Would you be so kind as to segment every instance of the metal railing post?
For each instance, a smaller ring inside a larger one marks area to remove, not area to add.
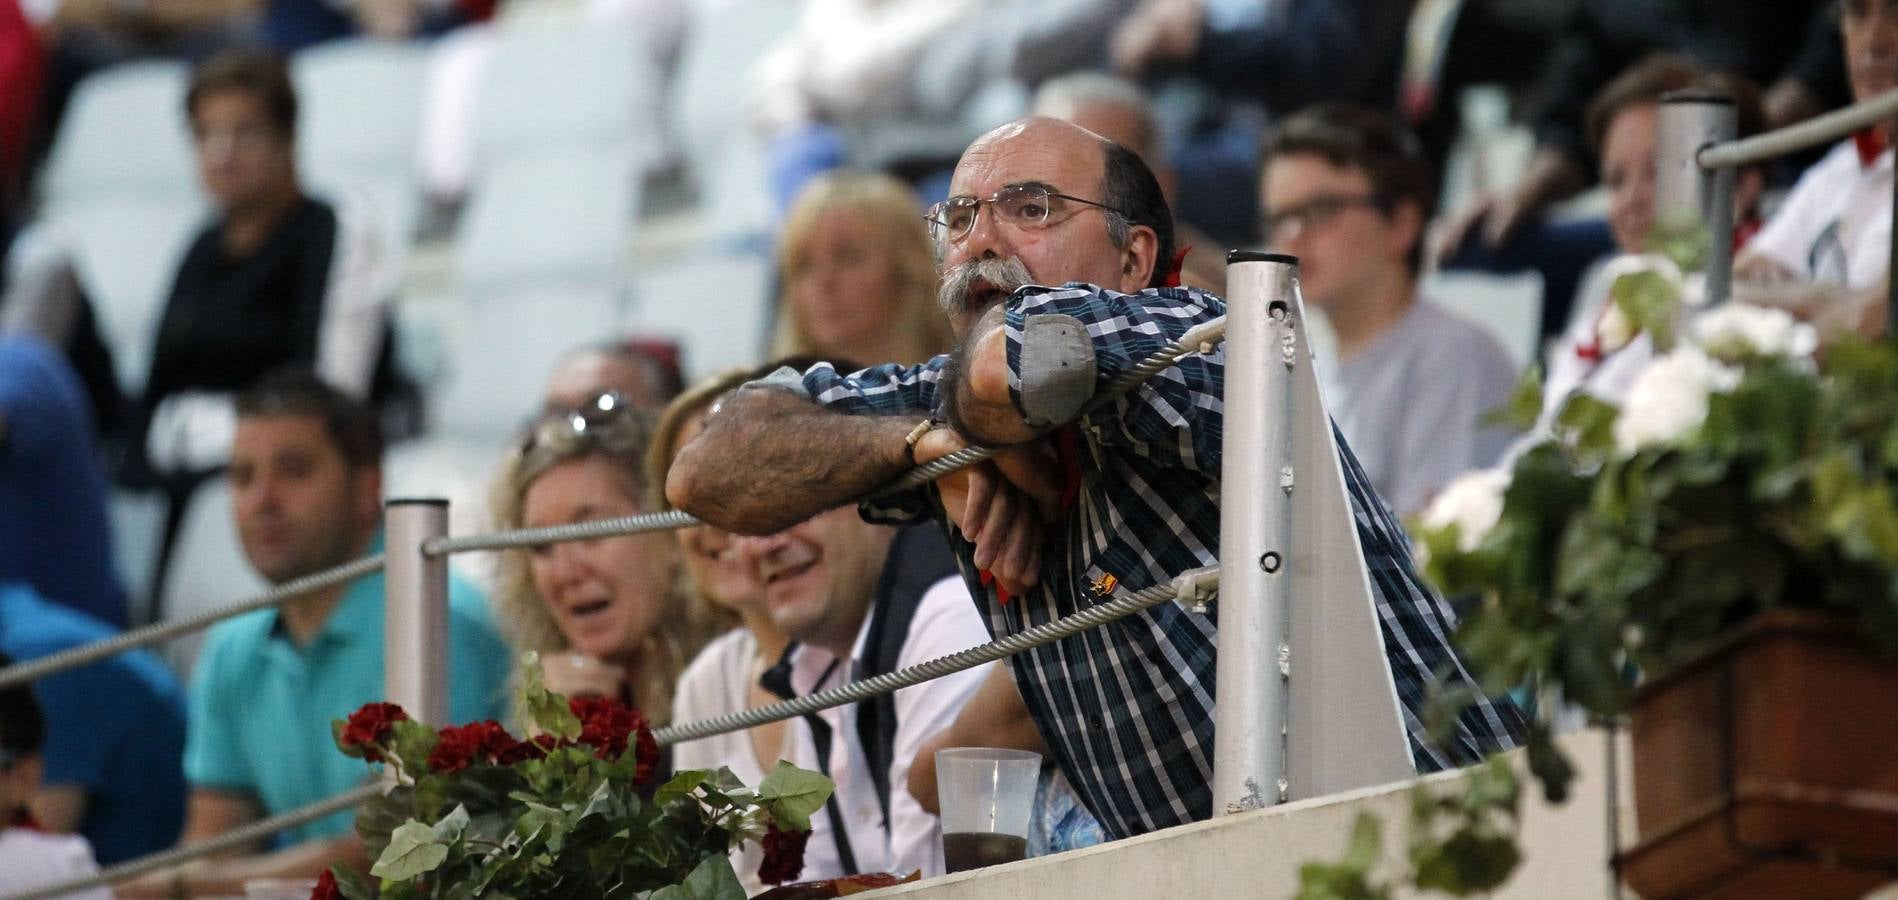
[[[1296,364],[1291,305],[1297,274],[1296,257],[1234,250],[1229,256],[1229,300],[1225,367],[1217,694],[1214,759],[1214,810],[1229,814],[1265,806],[1285,798],[1288,653],[1291,469],[1292,367]]]
[[[386,572],[385,629],[385,691],[387,701],[401,705],[413,719],[438,727],[447,723],[448,631],[448,557],[428,557],[423,551],[424,543],[447,534],[448,504],[445,499],[391,499],[385,503],[387,567]]]
[[[1728,298],[1732,263],[1734,169],[1728,168],[1705,169],[1700,165],[1699,152],[1709,146],[1733,140],[1737,130],[1737,115],[1732,97],[1707,91],[1679,91],[1664,95],[1659,106],[1654,197],[1654,221],[1663,228],[1685,221],[1705,224],[1710,242],[1705,272],[1708,304],[1720,303]]]

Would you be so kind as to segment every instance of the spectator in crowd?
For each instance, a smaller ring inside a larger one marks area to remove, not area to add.
[[[805,4],[797,27],[755,64],[748,99],[758,130],[767,136],[772,190],[778,209],[788,209],[810,179],[847,161],[847,129],[863,132],[874,126],[904,121],[918,114],[911,86],[926,48],[940,35],[976,18],[983,5],[972,0],[814,0]]]
[[[592,695],[611,697],[641,709],[655,725],[667,724],[679,674],[720,625],[728,622],[688,603],[678,583],[679,561],[671,535],[648,533],[507,550],[497,560],[495,604],[499,619],[516,652],[538,651],[548,689],[567,696]],[[531,428],[524,443],[502,464],[491,501],[498,527],[508,529],[545,527],[639,514],[654,508],[642,475],[652,431],[647,417],[609,392],[573,411],[549,414]]]
[[[214,219],[193,240],[176,274],[157,332],[150,372],[129,433],[126,479],[135,484],[157,482],[172,492],[174,521],[183,515],[183,500],[203,474],[227,462],[234,426],[233,395],[281,365],[307,367],[354,399],[385,396],[392,380],[385,304],[394,287],[391,255],[373,223],[351,207],[337,207],[307,195],[299,179],[296,158],[297,99],[283,60],[259,52],[235,52],[209,60],[194,73],[185,99],[201,178],[214,207]]]
[[[190,734],[184,764],[191,789],[184,840],[202,840],[257,819],[330,798],[363,782],[363,764],[335,751],[329,723],[385,695],[384,575],[379,573],[218,624],[211,629],[196,664],[190,697]],[[380,551],[381,439],[374,412],[308,373],[288,371],[272,375],[238,395],[230,477],[235,527],[250,564],[272,584],[280,585]],[[366,868],[369,863],[347,810],[287,832],[277,850],[200,860],[153,873],[122,890],[126,897],[240,894],[245,880],[262,877],[315,877],[334,862]],[[481,593],[451,575],[448,591],[449,715],[455,723],[505,717],[509,653],[492,628]]]
[[[1759,132],[1764,117],[1758,88],[1742,76],[1704,72],[1682,57],[1666,54],[1647,58],[1613,80],[1589,103],[1586,127],[1591,151],[1600,161],[1600,177],[1609,194],[1608,223],[1619,253],[1636,254],[1648,251],[1654,225],[1654,190],[1660,97],[1670,92],[1697,89],[1721,93],[1734,99],[1739,137]],[[1593,396],[1618,401],[1652,357],[1652,344],[1644,335],[1619,348],[1605,348],[1599,335],[1617,268],[1604,258],[1584,277],[1567,330],[1549,353],[1542,426],[1550,425],[1567,398],[1584,385]],[[1742,250],[1761,227],[1757,207],[1766,182],[1762,167],[1750,166],[1735,172],[1733,248]]]
[[[115,439],[122,425],[123,403],[111,354],[101,338],[93,307],[78,277],[72,256],[50,227],[6,218],[0,213],[0,334],[25,332],[36,335],[60,350],[82,383],[95,433],[102,442]]]
[[[763,687],[759,678],[782,658],[790,641],[770,618],[762,586],[738,551],[738,538],[720,529],[700,525],[675,532],[684,561],[691,602],[719,616],[736,618],[738,624],[711,641],[692,661],[679,678],[673,706],[674,718],[681,722],[698,721],[776,702],[778,698]],[[673,745],[674,763],[677,770],[729,768],[745,784],[755,785],[781,761],[794,755],[787,742],[790,726],[783,721],[736,732]],[[680,447],[702,431],[704,418],[719,400],[750,377],[748,372],[734,370],[704,381],[676,399],[659,419],[648,458],[647,483],[661,486]],[[733,865],[749,896],[765,889],[757,874],[763,849],[749,842],[733,851]]]
[[[1178,178],[1162,150],[1160,128],[1149,100],[1137,85],[1120,78],[1098,73],[1077,73],[1046,81],[1037,91],[1029,113],[1070,122],[1132,150],[1148,164],[1170,204]],[[1225,254],[1216,240],[1185,222],[1176,222],[1175,244],[1178,249],[1180,283],[1222,295],[1225,290]]]
[[[1090,605],[1094,583],[1138,590],[1218,560],[1222,349],[1184,360],[1159,379],[1069,429],[1063,425],[1098,389],[1168,341],[1223,312],[1223,301],[1196,290],[1159,288],[1173,246],[1171,216],[1155,179],[1136,154],[1067,123],[1033,118],[1006,125],[976,140],[957,167],[950,200],[933,211],[945,282],[941,297],[962,351],[917,367],[884,366],[846,376],[824,365],[743,387],[675,461],[667,488],[670,499],[714,525],[742,533],[772,533],[869,492],[909,467],[973,442],[1006,448],[997,458],[865,509],[884,522],[931,516],[946,523],[965,579],[995,634],[1009,634]],[[1012,662],[1023,699],[1066,776],[1112,838],[1211,817],[1211,736],[1215,625],[1172,604],[1162,604],[1106,628],[1017,655]],[[1450,612],[1415,576],[1404,534],[1342,443],[1340,452],[1397,694],[1405,705],[1411,756],[1424,771],[1467,763],[1512,743],[1521,720],[1513,707],[1483,701],[1447,643]],[[1422,700],[1437,677],[1477,697],[1439,741],[1420,729]],[[1087,342],[1062,342],[1078,331]]]
[[[29,807],[39,788],[44,761],[47,726],[31,688],[25,685],[0,689],[0,890],[11,894],[49,886],[69,879],[96,874],[99,869],[91,848],[83,837],[44,832]],[[111,900],[110,888],[102,887],[61,895],[76,900]],[[0,652],[0,669],[12,662]]]
[[[920,209],[909,189],[892,177],[872,174],[830,173],[811,182],[789,212],[777,250],[782,284],[772,345],[773,356],[809,355],[821,358],[869,359],[915,364],[950,349],[946,324],[935,308],[936,278],[933,251]]]
[[[665,361],[647,350],[623,341],[606,341],[577,349],[561,359],[548,379],[542,412],[553,412],[577,409],[607,391],[615,392],[635,409],[645,413],[656,414],[678,393],[676,374],[668,369]]]
[[[1871,336],[1886,330],[1889,308],[1883,300],[1890,275],[1893,160],[1891,123],[1884,121],[1841,142],[1805,173],[1736,263],[1735,299],[1788,306],[1796,314],[1812,320],[1828,338],[1852,330]],[[1888,0],[1844,0],[1840,7],[1839,26],[1853,99],[1863,101],[1898,87],[1898,4]]]
[[[1847,97],[1840,79],[1839,43],[1828,17],[1834,4],[1820,0],[1766,0],[1744,3],[1708,3],[1697,0],[1607,0],[1575,4],[1545,67],[1543,100],[1531,116],[1537,147],[1524,175],[1511,188],[1478,196],[1444,225],[1439,248],[1446,264],[1496,270],[1534,268],[1543,272],[1547,297],[1542,332],[1555,335],[1568,320],[1567,304],[1586,266],[1613,249],[1610,235],[1598,219],[1556,224],[1540,222],[1545,210],[1586,187],[1591,166],[1585,136],[1585,105],[1609,80],[1654,52],[1675,52],[1712,71],[1734,72],[1768,87],[1763,99],[1767,128],[1790,124],[1834,105]]]
[[[927,527],[894,528],[868,523],[848,506],[822,512],[769,536],[738,540],[738,552],[763,588],[766,609],[777,627],[794,641],[781,662],[763,676],[765,685],[785,700],[836,687],[851,680],[889,672],[979,645],[986,637],[967,588],[957,579],[954,561],[937,530]],[[814,820],[803,877],[821,879],[868,872],[943,874],[938,816],[923,809],[905,788],[909,769],[927,739],[948,726],[987,675],[986,665],[865,702],[804,716],[794,733],[792,763],[831,776],[837,790]]]
[[[31,796],[31,808],[39,824],[50,832],[83,834],[101,862],[111,864],[165,849],[175,842],[185,818],[186,782],[181,762],[186,740],[186,697],[167,667],[149,650],[136,650],[39,679],[32,687],[46,715],[42,780]],[[105,640],[118,633],[102,622],[55,603],[25,582],[0,582],[0,652],[24,663]]]
[[[1337,337],[1336,360],[1321,360],[1330,412],[1357,454],[1373,485],[1400,516],[1420,512],[1435,492],[1464,471],[1491,465],[1510,443],[1509,430],[1483,424],[1487,414],[1505,404],[1518,373],[1501,345],[1481,326],[1419,295],[1424,230],[1434,199],[1435,173],[1416,139],[1390,114],[1341,105],[1320,105],[1285,119],[1266,142],[1261,190],[1267,244],[1299,257],[1302,295],[1325,315]]]
[[[127,597],[113,566],[113,539],[107,509],[107,486],[80,382],[57,351],[34,335],[0,333],[0,579],[24,581],[44,595],[117,629],[127,625]]]

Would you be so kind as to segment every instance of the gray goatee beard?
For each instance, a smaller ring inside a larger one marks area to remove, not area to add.
[[[998,289],[1000,299],[1004,299],[1019,288],[1032,283],[1032,278],[1025,265],[1017,256],[1004,259],[977,259],[963,263],[945,272],[939,292],[939,304],[943,312],[953,319],[973,311],[978,300],[974,293],[978,284]]]

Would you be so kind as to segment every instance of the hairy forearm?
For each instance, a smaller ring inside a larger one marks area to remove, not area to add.
[[[861,498],[908,468],[905,438],[917,423],[914,419],[848,415],[829,411],[789,391],[767,386],[749,386],[736,393],[709,419],[703,432],[682,450],[667,479],[666,492],[670,502],[713,525],[738,534],[770,535],[826,510]]]

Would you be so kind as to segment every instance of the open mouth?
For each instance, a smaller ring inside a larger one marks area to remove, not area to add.
[[[985,310],[993,304],[1005,300],[1010,293],[984,279],[979,279],[972,285],[968,295],[967,307],[971,310]]]
[[[773,585],[800,577],[815,568],[816,561],[812,560],[797,565],[785,567],[772,572],[766,577],[766,586]]]
[[[570,608],[570,617],[577,619],[584,619],[597,615],[606,611],[610,605],[610,599],[600,599],[579,603]]]

